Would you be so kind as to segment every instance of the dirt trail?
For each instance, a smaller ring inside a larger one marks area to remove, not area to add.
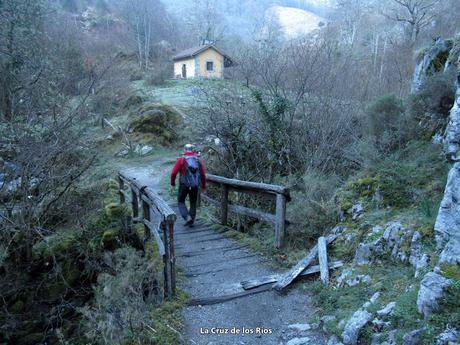
[[[296,329],[295,324],[305,324],[313,313],[308,296],[296,289],[291,289],[283,296],[268,288],[258,293],[210,305],[199,305],[185,307],[182,312],[185,344],[212,345],[235,345],[262,344],[266,345],[293,344],[299,345],[306,344],[317,345],[326,344],[324,337],[317,331]],[[183,227],[183,221],[179,216],[175,228],[175,243],[178,268],[184,278],[180,283],[179,288],[186,291],[194,299],[225,296],[244,291],[239,283],[244,280],[275,273],[266,262],[264,258],[212,229],[202,221],[198,220],[193,228]],[[139,167],[124,167],[123,171],[147,185],[157,189],[162,178],[169,173],[170,167],[163,164],[172,158],[154,160],[150,165]],[[176,208],[175,202],[172,206]]]

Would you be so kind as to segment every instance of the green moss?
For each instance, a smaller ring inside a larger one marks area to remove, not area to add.
[[[117,203],[111,203],[107,205],[106,204],[105,209],[106,214],[108,217],[120,219],[125,216],[129,214],[129,211],[126,205],[121,205]]]
[[[450,52],[448,51],[441,51],[432,61],[428,69],[428,74],[432,74],[437,73],[444,70],[444,67],[449,57]]]
[[[118,237],[119,233],[119,231],[115,230],[105,230],[102,236],[101,244],[102,242],[102,247],[107,250],[113,250],[117,248],[119,243]]]
[[[444,277],[460,282],[460,268],[458,265],[454,264],[445,264],[441,265],[441,272]]]

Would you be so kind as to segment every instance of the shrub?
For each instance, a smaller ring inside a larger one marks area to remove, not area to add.
[[[170,63],[166,62],[159,62],[161,63],[156,63],[154,68],[148,71],[146,80],[149,85],[160,85],[164,84],[166,80],[171,78],[172,72],[172,67]]]
[[[388,94],[379,98],[368,108],[367,112],[368,116],[369,132],[372,138],[374,138],[377,149],[381,152],[387,153],[393,151],[398,148],[403,146],[406,142],[415,137],[414,132],[415,124],[410,116],[405,112],[405,108],[402,100],[397,97],[393,94]]]
[[[422,126],[424,136],[428,139],[437,133],[443,132],[447,124],[449,112],[453,105],[455,100],[455,86],[453,73],[444,73],[436,74],[425,79],[418,91],[409,98],[409,114],[415,119],[419,120]]]
[[[130,95],[125,102],[124,107],[125,109],[129,109],[132,107],[136,106],[140,106],[144,101],[143,97],[142,97],[139,95],[133,94],[135,95]]]
[[[406,207],[412,205],[420,205],[423,200],[430,199],[435,200],[438,204],[443,192],[447,170],[442,157],[437,146],[430,143],[417,142],[413,142],[406,148],[391,154],[369,169],[374,176],[379,176],[380,182],[380,191],[387,205],[398,207]]]
[[[288,211],[288,219],[294,223],[288,232],[287,238],[294,247],[307,245],[311,241],[315,240],[338,221],[338,210],[334,200],[336,191],[340,182],[338,178],[332,175],[322,175],[313,171],[308,171],[302,178],[298,186],[300,190],[293,192],[292,197],[293,201],[289,204]]]
[[[122,248],[115,251],[110,259],[112,274],[100,273],[94,292],[94,304],[90,307],[85,307],[80,310],[86,320],[85,325],[87,337],[96,344],[110,344],[143,343],[153,336],[149,331],[150,322],[149,311],[149,304],[160,301],[158,279],[153,264],[144,258],[142,252],[129,248]]]

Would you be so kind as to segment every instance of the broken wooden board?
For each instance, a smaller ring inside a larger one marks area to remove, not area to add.
[[[290,284],[303,271],[314,261],[318,254],[318,247],[316,244],[305,257],[300,261],[290,270],[282,276],[278,282],[273,285],[273,288],[278,291],[280,291]],[[328,244],[332,243],[339,235],[330,235],[325,238],[327,243]]]
[[[248,290],[264,285],[277,282],[280,278],[281,274],[275,274],[273,275],[267,276],[255,279],[252,279],[241,282],[243,289]],[[315,265],[303,271],[299,276],[306,276],[314,274],[320,272],[320,265]],[[334,269],[339,268],[343,266],[343,261],[334,261],[329,264],[329,269]]]
[[[322,235],[318,240],[318,257],[320,269],[320,278],[322,282],[326,285],[328,285],[329,281],[329,273],[328,266],[327,249],[326,238]]]

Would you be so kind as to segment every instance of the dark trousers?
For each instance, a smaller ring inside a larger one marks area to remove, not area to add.
[[[197,201],[198,193],[198,187],[193,188],[187,187],[183,184],[180,183],[178,193],[178,207],[181,215],[186,221],[188,214],[194,221],[196,216]],[[187,209],[185,202],[187,195],[189,196],[190,206],[190,210]]]

